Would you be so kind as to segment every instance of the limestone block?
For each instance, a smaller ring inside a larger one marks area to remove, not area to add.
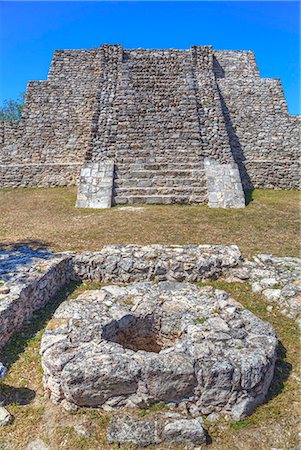
[[[113,177],[114,175],[114,160],[104,160],[99,162],[91,163],[89,162],[84,165],[81,172],[80,183],[78,188],[78,192],[76,206],[80,208],[110,208],[112,204]]]
[[[230,164],[223,164],[216,160],[211,158],[205,158],[204,165],[207,178],[208,196],[208,201],[209,207],[216,208],[245,208],[245,198],[243,189],[237,164],[233,162]]]

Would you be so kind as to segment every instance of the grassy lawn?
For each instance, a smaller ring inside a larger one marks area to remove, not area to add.
[[[36,438],[41,438],[55,450],[65,449],[70,450],[94,450],[117,449],[117,446],[107,446],[105,436],[110,415],[101,410],[90,408],[82,408],[76,413],[66,412],[45,398],[42,383],[42,372],[39,353],[40,341],[44,330],[53,312],[62,300],[73,298],[85,289],[94,289],[101,286],[95,283],[78,285],[71,285],[57,296],[56,300],[34,316],[34,320],[5,347],[2,361],[10,367],[9,374],[0,387],[0,392],[8,397],[7,409],[15,416],[15,421],[10,425],[0,430],[0,449],[5,448],[17,450],[24,449],[27,443]],[[293,320],[280,316],[275,306],[272,311],[267,312],[265,303],[261,301],[259,296],[252,294],[248,284],[217,282],[209,283],[217,288],[224,289],[263,320],[268,320],[275,328],[281,343],[277,360],[275,376],[265,404],[259,406],[253,414],[246,419],[230,423],[222,420],[213,424],[205,421],[205,425],[213,441],[210,450],[269,450],[273,448],[289,449],[297,448],[300,419],[299,402],[299,386],[300,376],[298,368],[299,364],[300,346],[297,327]],[[87,436],[80,436],[75,430],[76,425],[83,421],[89,432]],[[137,414],[142,416],[154,413],[159,408],[154,406],[148,411],[143,411]],[[170,446],[168,450],[182,450],[179,446],[174,447]],[[132,449],[132,446],[123,446],[123,450]]]
[[[143,206],[137,209],[116,207],[109,210],[75,209],[76,188],[26,188],[28,189],[0,190],[1,213],[0,222],[0,242],[7,244],[21,242],[26,242],[38,245],[46,245],[57,251],[72,250],[98,250],[105,244],[124,244],[128,243],[147,244],[153,243],[170,244],[237,244],[246,258],[258,253],[271,253],[278,256],[297,256],[299,252],[299,192],[292,191],[254,190],[252,200],[244,210],[220,210],[210,209],[206,206],[164,205]]]

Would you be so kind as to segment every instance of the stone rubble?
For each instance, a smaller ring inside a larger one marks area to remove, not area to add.
[[[107,286],[97,291],[86,291],[74,300],[63,302],[56,311],[42,338],[41,350],[45,389],[56,403],[64,399],[79,406],[90,406],[103,407],[107,410],[122,407],[145,408],[156,402],[171,402],[178,405],[185,403],[188,411],[191,406],[197,407],[200,415],[215,412],[237,419],[249,415],[259,403],[263,402],[273,376],[278,341],[272,326],[262,321],[233,300],[224,292],[208,287],[201,288],[188,283],[166,282],[157,283],[145,282],[124,287],[113,285]]]
[[[289,257],[276,257],[266,254],[255,255],[252,261],[245,260],[241,266],[237,268],[231,268],[229,271],[228,281],[234,281],[238,280],[245,281],[251,284],[253,292],[261,295],[268,303],[275,304],[279,307],[281,314],[294,319],[301,325],[301,259]]]
[[[70,279],[72,268],[70,264],[72,258],[67,254],[55,254],[43,249],[33,250],[27,247],[19,247],[16,249],[5,249],[0,251],[0,279],[2,291],[0,294],[0,349],[8,341],[11,336],[19,330],[28,319],[30,319],[34,311],[46,305],[53,297]]]

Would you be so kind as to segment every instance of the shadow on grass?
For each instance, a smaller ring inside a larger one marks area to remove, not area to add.
[[[30,404],[34,399],[36,395],[35,391],[31,389],[23,387],[16,387],[3,383],[0,386],[0,404],[4,405],[15,404],[23,406]]]
[[[24,240],[16,242],[11,242],[1,243],[0,241],[0,251],[3,250],[18,250],[23,247],[27,247],[33,250],[37,250],[41,249],[48,250],[50,246],[50,243],[48,242],[36,240],[32,240],[28,239],[30,240]]]
[[[285,360],[286,356],[286,350],[282,343],[279,340],[277,350],[277,357],[275,366],[274,375],[269,389],[266,397],[265,402],[266,403],[279,395],[283,391],[284,387],[284,382],[287,381],[292,370],[292,365]]]
[[[13,363],[19,359],[19,355],[23,353],[29,341],[35,338],[36,334],[45,327],[48,322],[57,308],[66,298],[69,295],[77,289],[81,282],[71,282],[60,291],[54,297],[45,307],[35,312],[30,320],[30,322],[23,326],[21,330],[13,337],[10,340],[3,349],[1,353],[1,360],[5,366],[9,369]]]

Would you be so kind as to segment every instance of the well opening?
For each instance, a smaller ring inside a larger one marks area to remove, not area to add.
[[[173,344],[172,340],[162,336],[160,332],[160,327],[153,315],[143,316],[137,316],[129,314],[118,320],[112,321],[104,327],[102,335],[103,339],[120,344],[123,348],[135,351],[143,350],[149,352],[159,353],[161,349],[169,347]]]

